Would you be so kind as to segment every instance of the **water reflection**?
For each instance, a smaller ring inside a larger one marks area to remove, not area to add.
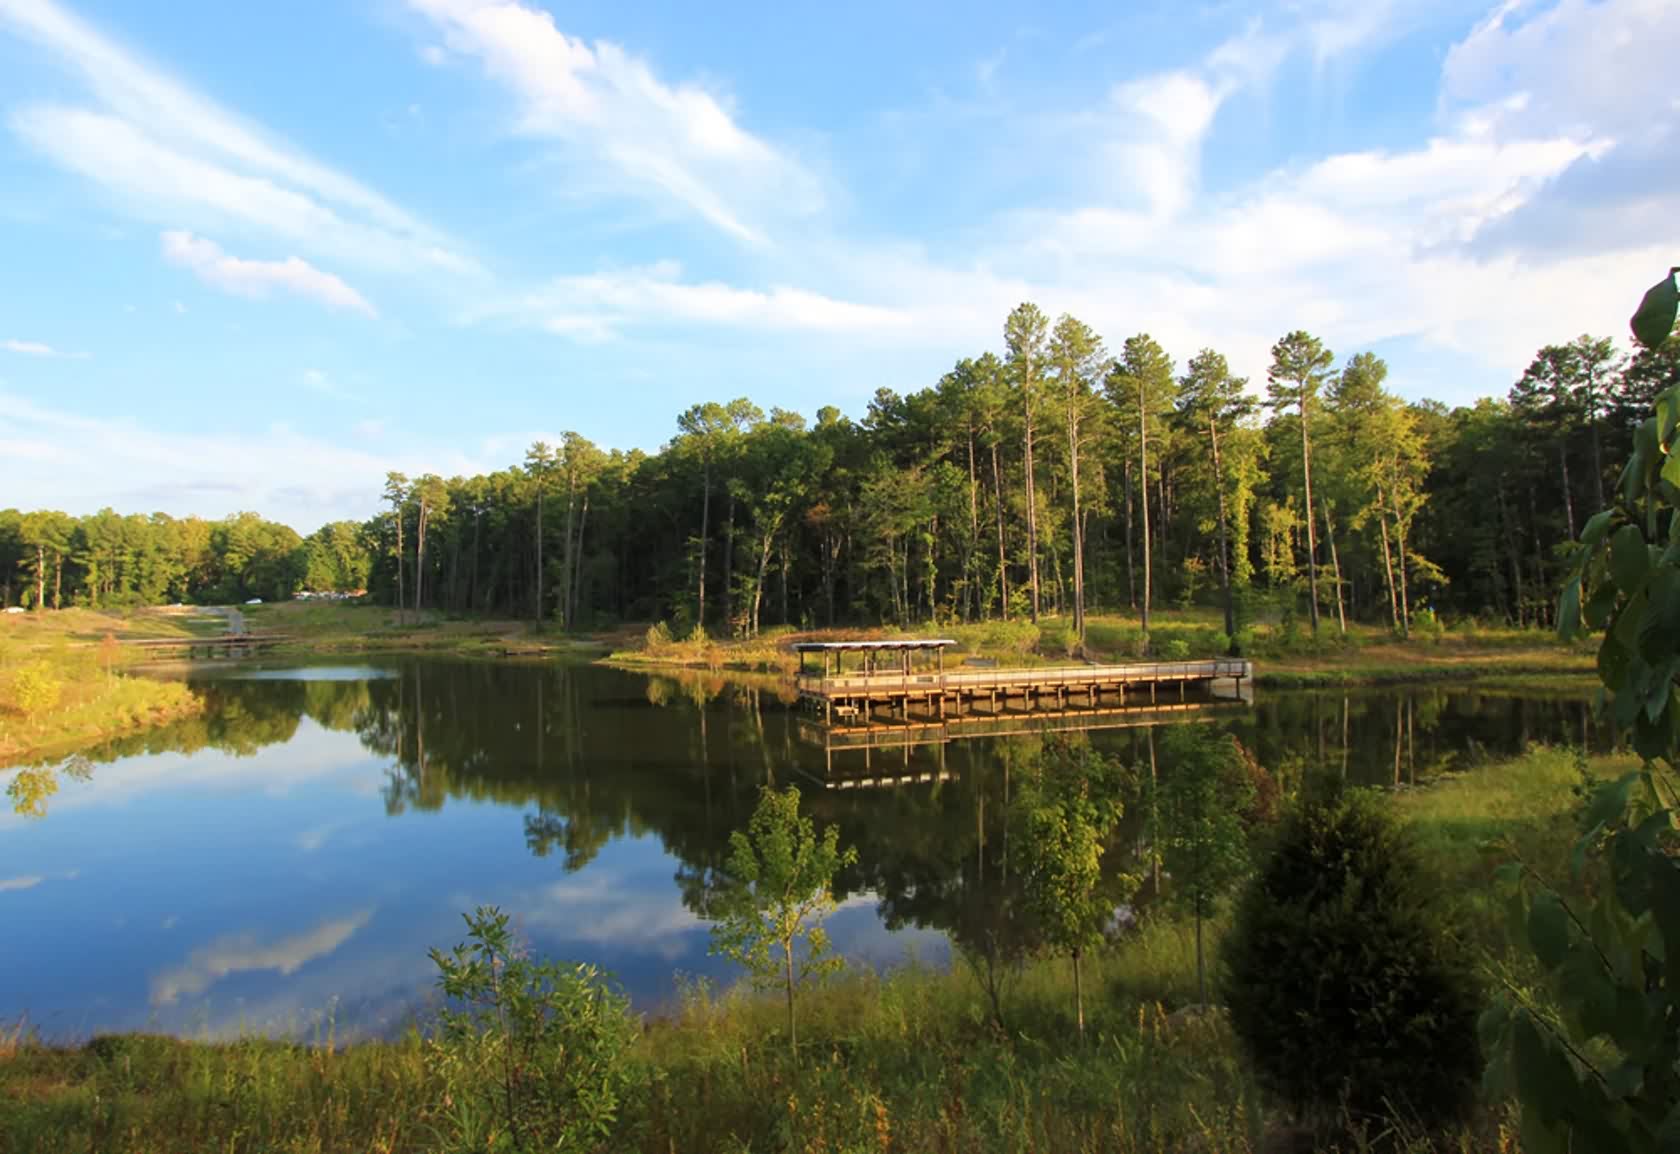
[[[610,967],[645,1005],[671,996],[674,971],[729,977],[707,953],[706,918],[721,888],[730,832],[746,823],[760,783],[799,784],[817,821],[837,823],[860,859],[838,882],[842,906],[829,925],[837,947],[855,959],[890,960],[910,949],[938,962],[952,940],[983,961],[1005,959],[1023,944],[1019,863],[1011,861],[1009,806],[1044,750],[1037,734],[908,743],[894,750],[836,749],[809,740],[787,685],[698,675],[647,677],[598,667],[407,661],[370,667],[267,670],[199,682],[204,715],[94,748],[52,795],[36,799],[44,820],[0,809],[0,912],[27,931],[0,938],[0,1020],[25,1012],[52,1035],[146,1025],[176,1032],[307,1029],[330,1009],[342,1034],[394,1029],[427,994],[426,947],[458,939],[460,911],[491,900],[514,912],[536,948]],[[1285,788],[1320,764],[1361,782],[1416,781],[1539,741],[1606,745],[1610,737],[1579,696],[1431,689],[1403,692],[1262,694],[1254,707],[1196,716],[1235,734]],[[1136,727],[1090,732],[1092,746],[1148,774],[1150,730]],[[1137,862],[1142,825],[1132,814],[1115,834],[1104,865],[1119,873]],[[824,789],[879,769],[883,760],[916,782],[898,789]]]

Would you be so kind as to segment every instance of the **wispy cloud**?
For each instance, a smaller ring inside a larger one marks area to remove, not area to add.
[[[92,354],[85,352],[72,352],[59,350],[48,344],[41,342],[12,339],[0,340],[0,349],[16,354],[43,358],[88,359]]]
[[[626,192],[678,207],[739,241],[757,245],[767,242],[769,220],[805,217],[824,206],[822,186],[796,158],[741,127],[723,98],[694,84],[672,84],[660,78],[649,64],[610,41],[587,43],[560,30],[549,12],[515,0],[409,0],[410,6],[430,20],[450,52],[478,59],[487,73],[511,91],[519,105],[516,129],[529,136],[548,138],[583,151],[591,161],[615,173]]]
[[[538,291],[513,300],[485,305],[468,314],[469,321],[496,316],[539,327],[559,335],[586,341],[611,339],[627,328],[650,325],[692,325],[830,333],[878,332],[905,329],[915,320],[907,311],[850,301],[787,286],[777,286],[764,290],[744,289],[716,281],[683,281],[681,265],[668,261],[645,267],[557,278]]]
[[[0,26],[34,43],[83,81],[98,108],[53,104],[26,106],[13,114],[12,128],[25,142],[63,166],[101,184],[126,207],[145,216],[175,221],[194,214],[310,243],[364,263],[466,271],[476,266],[450,239],[372,189],[289,146],[195,92],[109,38],[53,0],[0,0]]]
[[[260,299],[277,290],[314,299],[330,307],[355,311],[376,318],[377,311],[362,295],[337,276],[323,271],[295,256],[276,261],[249,260],[227,254],[215,243],[184,231],[169,231],[162,234],[162,254],[172,263],[189,269],[207,283],[233,294]]]
[[[0,892],[11,892],[29,889],[39,885],[45,880],[41,875],[24,875],[7,878],[0,878]]]
[[[306,964],[335,952],[371,919],[373,911],[368,908],[347,917],[323,921],[308,931],[265,943],[251,934],[223,937],[192,953],[186,962],[155,975],[150,986],[152,1005],[171,1005],[181,997],[201,994],[221,979],[237,973],[275,971],[284,976],[292,974]]]

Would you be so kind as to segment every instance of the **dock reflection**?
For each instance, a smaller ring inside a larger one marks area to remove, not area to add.
[[[1207,698],[1178,702],[1116,706],[1006,709],[941,717],[909,713],[899,716],[872,714],[869,719],[826,724],[818,719],[801,719],[797,725],[800,740],[823,749],[825,757],[824,787],[836,789],[875,788],[950,780],[957,776],[946,768],[945,746],[968,739],[1040,736],[1069,731],[1097,731],[1227,720],[1250,712],[1249,701]],[[912,754],[924,748],[931,754],[932,766],[911,765]]]

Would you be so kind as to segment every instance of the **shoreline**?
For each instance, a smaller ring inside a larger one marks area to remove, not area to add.
[[[129,636],[144,628],[180,630],[180,621],[157,611],[93,615],[81,610],[49,615],[46,625],[65,624],[18,653],[44,665],[78,699],[43,713],[35,724],[41,735],[24,740],[21,721],[0,724],[0,768],[32,764],[192,716],[203,708],[194,694],[148,688],[179,682],[182,674],[279,661],[368,657],[427,657],[516,662],[585,661],[643,675],[704,676],[790,683],[796,661],[786,644],[795,637],[932,635],[927,630],[859,629],[799,633],[779,628],[751,640],[660,640],[636,626],[577,635],[546,635],[526,621],[451,619],[429,610],[411,623],[383,607],[282,604],[227,611],[203,610],[260,631],[286,633],[284,643],[247,658],[125,663],[114,683],[97,665],[96,632],[114,628]],[[1370,627],[1360,627],[1344,639],[1313,640],[1293,634],[1255,633],[1247,651],[1256,666],[1255,687],[1273,691],[1447,685],[1591,692],[1593,655],[1536,631],[1468,630],[1400,640]],[[1060,618],[1034,625],[1019,621],[946,626],[937,632],[956,640],[958,653],[1022,667],[1079,663]],[[1224,636],[1210,616],[1194,612],[1163,613],[1151,635],[1159,659],[1203,658],[1220,652]],[[1117,664],[1143,660],[1141,633],[1128,618],[1093,617],[1082,657]]]
[[[859,1106],[865,1128],[890,1115],[894,1150],[933,1147],[951,1119],[922,1109],[927,1100],[958,1103],[969,1117],[997,1107],[1042,1120],[1036,1148],[1070,1148],[1081,1135],[1060,1128],[1091,1123],[1140,1140],[1173,1137],[1172,1148],[1253,1149],[1259,1131],[1288,1126],[1282,1113],[1263,1107],[1245,1056],[1220,1013],[1196,1012],[1193,930],[1186,916],[1161,910],[1086,961],[1088,1028],[1107,1043],[1069,1053],[1062,1045],[1072,1028],[1067,959],[1043,954],[1018,973],[1003,998],[1008,1030],[993,1026],[977,971],[954,956],[945,968],[912,962],[883,972],[855,970],[800,996],[801,1064],[789,1063],[779,993],[679,984],[669,1011],[639,1014],[625,1059],[652,1090],[627,1102],[614,1149],[725,1151],[775,1147],[774,1128],[787,1122],[818,1130],[837,1122],[836,1105]],[[192,1148],[424,1150],[447,1115],[449,1086],[428,1056],[436,1051],[418,1026],[395,1038],[339,1042],[328,1025],[295,1042],[253,1035],[212,1041],[137,1032],[110,1033],[61,1044],[42,1043],[21,1023],[0,1030],[0,1141],[26,1149],[97,1149],[145,1154]],[[1539,748],[1390,796],[1451,892],[1461,895],[1469,929],[1496,962],[1514,948],[1485,845],[1506,838],[1528,860],[1563,871],[1574,839],[1579,766],[1566,748]],[[1586,763],[1600,779],[1627,770],[1630,758],[1606,754]],[[1086,1082],[1106,1086],[1118,1099],[1099,1106],[1069,1094]],[[1221,915],[1205,927],[1215,952],[1227,921]],[[1007,1102],[997,1100],[1000,1070],[1009,1070]],[[1246,1124],[1230,1112],[1241,1103],[1255,1108]],[[1500,1103],[1482,1102],[1487,1118],[1497,1120]]]

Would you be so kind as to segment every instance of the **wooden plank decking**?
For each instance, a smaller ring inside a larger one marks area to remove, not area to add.
[[[1158,702],[1164,688],[1183,701],[1190,687],[1205,688],[1213,697],[1240,698],[1251,693],[1253,666],[1248,660],[1224,658],[1208,660],[981,670],[801,674],[796,682],[802,699],[823,711],[826,718],[866,715],[873,706],[882,705],[902,711],[917,703],[940,717],[964,713],[981,702],[994,708],[1014,698],[1034,707],[1044,704],[1060,709],[1082,701],[1089,707],[1138,701]]]
[[[235,652],[251,653],[290,641],[290,635],[266,632],[248,632],[244,633],[227,633],[210,636],[129,639],[121,640],[123,646],[161,655],[192,655],[200,650],[209,655],[230,655]]]

